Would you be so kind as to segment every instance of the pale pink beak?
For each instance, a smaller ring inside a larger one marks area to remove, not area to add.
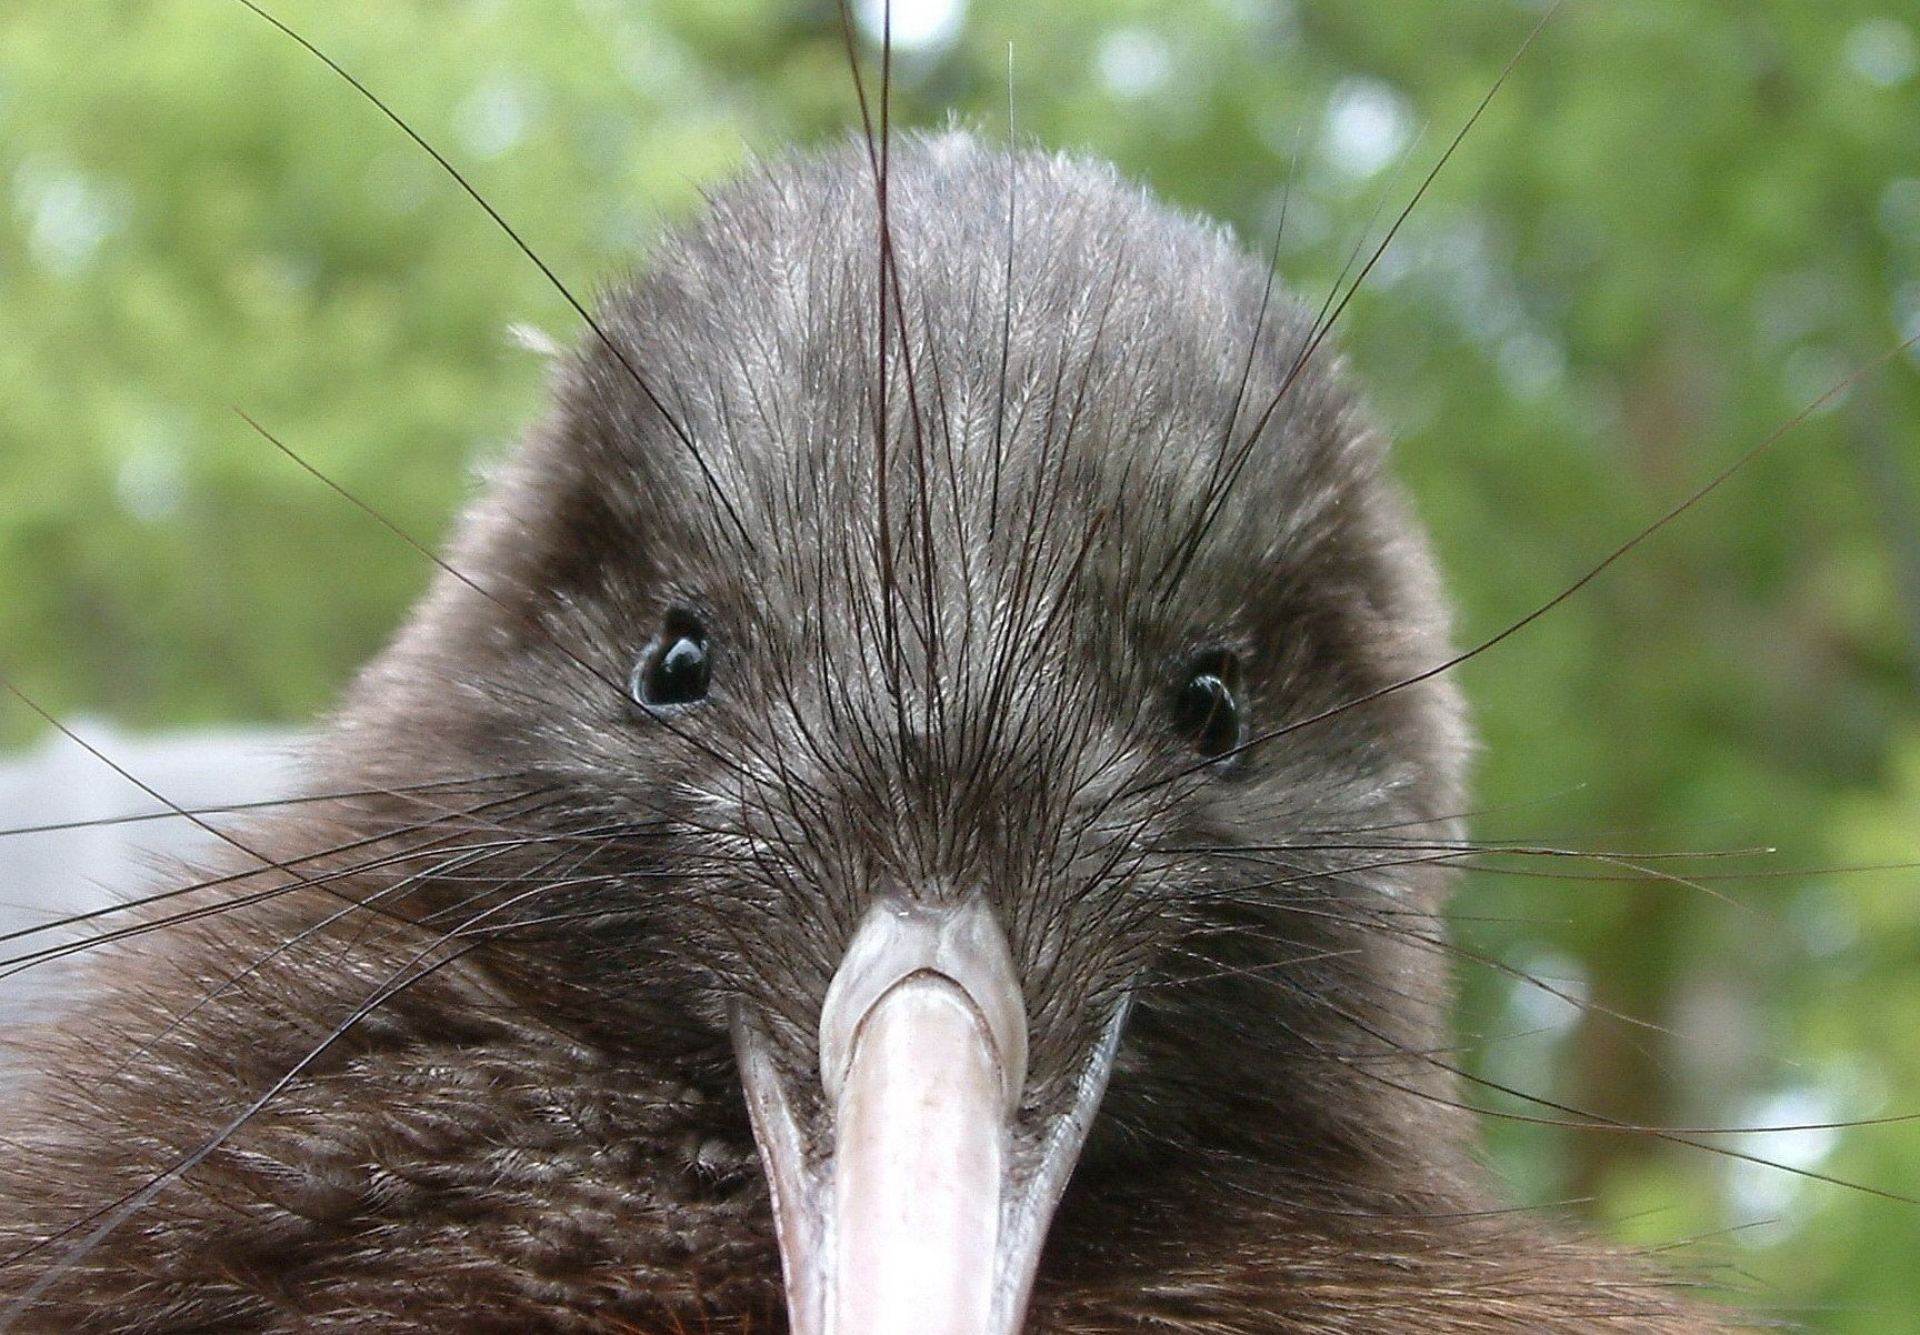
[[[952,906],[889,898],[875,904],[864,919],[828,989],[820,1020],[818,1076],[830,1122],[825,1145],[809,1145],[763,1035],[744,1014],[735,1015],[735,1044],[757,1140],[770,1183],[793,1335],[1014,1335],[1021,1328],[1046,1229],[1103,1091],[1120,1023],[1117,1015],[1099,1052],[1091,1055],[1070,1111],[1023,1132],[1018,1114],[1027,1081],[1027,1018],[1007,941],[985,900],[977,896]],[[1016,1135],[1034,1147],[1013,1170]]]

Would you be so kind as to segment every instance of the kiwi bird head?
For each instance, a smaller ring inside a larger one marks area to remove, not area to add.
[[[1005,1335],[1020,1328],[1041,1256],[1061,1266],[1172,1219],[1206,1226],[1206,1184],[1352,1201],[1413,1158],[1450,1162],[1461,1136],[1437,1050],[1448,993],[1428,936],[1467,750],[1460,706],[1446,679],[1420,675],[1446,657],[1445,613],[1428,553],[1320,331],[1220,229],[1159,206],[1104,167],[946,134],[892,143],[883,181],[865,143],[764,169],[727,190],[601,310],[594,334],[558,370],[552,411],[469,519],[440,584],[349,705],[341,735],[359,753],[432,744],[444,754],[404,757],[457,773],[505,761],[561,797],[546,808],[602,832],[594,877],[523,910],[546,926],[514,949],[604,998],[607,1026],[688,1037],[675,1051],[749,1119],[768,1182],[792,1322],[801,1335]],[[703,1034],[731,1069],[700,1067]]]

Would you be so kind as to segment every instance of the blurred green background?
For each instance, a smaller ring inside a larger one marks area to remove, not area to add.
[[[152,729],[311,719],[400,618],[427,565],[262,443],[230,411],[239,405],[412,533],[434,535],[538,407],[542,365],[507,329],[576,335],[568,309],[431,163],[331,74],[232,0],[3,0],[0,43],[0,667],[48,707]],[[1633,877],[1619,863],[1517,857],[1473,877],[1458,901],[1467,1060],[1486,1080],[1627,1123],[1701,1127],[1822,1123],[1920,1113],[1920,872],[1823,870],[1920,858],[1920,444],[1920,359],[1897,353],[1719,492],[1536,626],[1461,670],[1484,731],[1481,836],[1636,854],[1777,846],[1772,857],[1657,864],[1714,878],[1706,887]],[[1920,326],[1920,20],[1894,0],[1583,0],[1555,15],[1351,308],[1342,339],[1388,424],[1458,594],[1463,642],[1478,642],[1550,596],[1690,488]],[[1093,151],[1262,246],[1292,177],[1282,273],[1317,301],[1385,198],[1389,218],[1543,13],[1537,3],[1205,0],[904,0],[897,15],[899,120],[932,125],[955,113],[997,138],[1016,128],[1046,145]],[[276,0],[272,8],[370,83],[461,165],[557,270],[582,288],[644,262],[650,241],[748,157],[843,134],[854,118],[833,6],[750,0]],[[1497,1116],[1556,1114],[1487,1086],[1489,1155],[1520,1197],[1588,1216],[1626,1241],[1670,1243],[1764,1311],[1828,1332],[1910,1332],[1920,1311],[1920,1207],[1647,1137],[1559,1131]],[[1705,1140],[1887,1192],[1920,1197],[1920,1123]],[[2,709],[0,744],[25,744],[45,731],[24,708]]]

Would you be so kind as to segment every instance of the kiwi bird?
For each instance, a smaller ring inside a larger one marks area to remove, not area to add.
[[[794,1331],[801,1335],[1011,1335],[1015,1332],[1703,1332],[1719,1326],[1632,1259],[1500,1203],[1478,1171],[1449,1053],[1441,912],[1469,745],[1436,570],[1325,331],[1217,226],[1166,209],[1101,165],[943,133],[771,163],[715,195],[556,369],[550,409],[466,518],[432,590],[313,747],[310,799],[224,832],[225,851],[149,900],[143,929],[97,950],[88,1000],[32,1042],[38,1077],[0,1094],[0,1289],[12,1332]]]

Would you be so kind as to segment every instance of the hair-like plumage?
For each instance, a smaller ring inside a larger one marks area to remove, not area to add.
[[[1217,227],[1170,212],[1099,165],[942,135],[893,141],[882,196],[865,142],[756,170],[603,305],[596,337],[558,371],[551,410],[466,522],[439,581],[393,647],[362,676],[314,757],[315,787],[393,793],[300,806],[237,832],[225,882],[148,910],[158,926],[102,961],[95,995],[41,1044],[44,1078],[4,1096],[0,1278],[19,1332],[761,1330],[780,1320],[779,1260],[727,1036],[731,1007],[767,1015],[779,1059],[800,1079],[828,978],[871,897],[900,884],[993,895],[1031,1005],[1032,1069],[1020,1116],[1038,1118],[1071,1096],[1073,1060],[1123,999],[1132,1009],[1108,1094],[1048,1243],[1029,1328],[1057,1332],[1677,1332],[1710,1328],[1628,1260],[1496,1207],[1477,1171],[1449,1057],[1442,901],[1468,741],[1446,660],[1446,614],[1425,544],[1317,324]],[[629,698],[628,675],[677,608],[711,634],[713,693],[696,708],[653,708]],[[1183,673],[1205,653],[1239,664],[1244,743],[1200,757],[1176,724]]]

